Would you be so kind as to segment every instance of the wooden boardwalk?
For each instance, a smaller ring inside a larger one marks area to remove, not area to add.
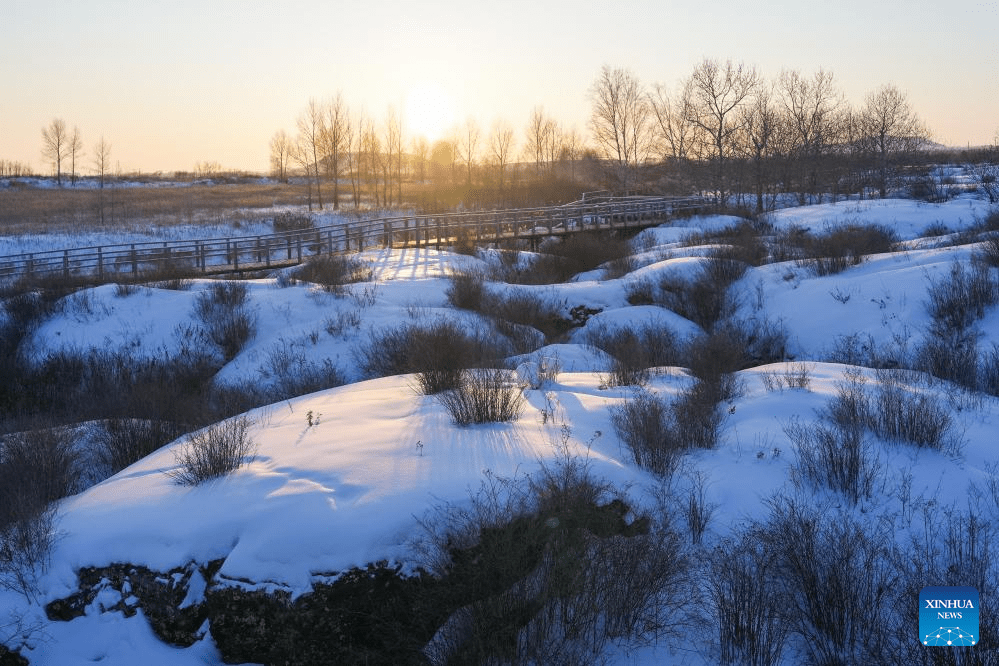
[[[714,205],[711,200],[699,197],[609,197],[604,199],[547,207],[433,215],[396,216],[267,235],[110,245],[54,250],[34,253],[0,256],[0,284],[23,278],[76,278],[101,282],[130,282],[160,275],[211,275],[265,270],[300,264],[310,256],[328,253],[354,252],[377,247],[444,247],[461,238],[486,243],[509,239],[533,239],[589,231],[637,228],[657,225],[679,214],[688,214]]]

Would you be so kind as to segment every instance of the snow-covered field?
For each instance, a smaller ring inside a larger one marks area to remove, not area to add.
[[[217,374],[217,382],[235,386],[270,382],[273,355],[290,350],[307,362],[333,361],[351,384],[253,410],[251,434],[258,447],[253,459],[228,477],[196,487],[178,486],[170,477],[179,440],[97,485],[60,503],[57,540],[34,606],[12,591],[0,591],[0,642],[19,647],[32,664],[220,664],[210,635],[186,650],[158,642],[141,613],[129,618],[92,604],[85,616],[66,622],[48,622],[41,605],[74,592],[78,568],[128,562],[160,571],[224,558],[218,580],[256,582],[302,595],[319,574],[388,559],[411,569],[420,564],[416,543],[421,518],[443,503],[466,503],[487,472],[502,478],[524,477],[571,455],[587,461],[593,474],[625,492],[635,508],[654,510],[660,479],[637,466],[615,433],[611,412],[634,395],[635,387],[608,386],[609,356],[585,344],[590,329],[654,323],[687,338],[699,331],[695,324],[659,306],[631,306],[626,298],[634,283],[692,274],[708,247],[687,247],[681,240],[694,232],[738,223],[735,218],[707,217],[644,231],[633,272],[605,281],[599,269],[565,284],[540,286],[488,285],[498,292],[530,291],[568,311],[579,304],[601,311],[561,343],[534,351],[533,359],[557,359],[562,371],[541,389],[525,389],[526,407],[515,422],[459,428],[436,399],[415,393],[411,376],[364,379],[358,360],[370,331],[407,322],[428,323],[440,317],[471,327],[486,326],[482,315],[452,309],[445,294],[450,271],[490,268],[490,252],[474,257],[430,250],[381,250],[360,255],[374,271],[371,281],[352,285],[348,295],[334,296],[309,285],[272,278],[250,281],[248,303],[259,324],[253,340]],[[837,340],[856,334],[876,348],[914,349],[922,345],[931,327],[925,299],[929,283],[947,275],[955,261],[970,262],[975,246],[949,246],[946,236],[922,237],[932,224],[957,234],[990,212],[984,202],[968,195],[941,205],[901,200],[847,202],[781,210],[770,217],[774,228],[798,227],[819,231],[838,224],[884,224],[896,230],[905,246],[833,275],[818,278],[810,269],[788,261],[751,268],[734,287],[741,295],[738,315],[777,323],[787,332],[786,362],[740,371],[741,393],[725,405],[720,446],[689,453],[675,486],[682,493],[699,477],[714,511],[701,547],[706,552],[753,519],[766,519],[769,497],[802,494],[802,484],[793,477],[797,444],[784,433],[792,419],[810,420],[837,392],[848,366],[826,362]],[[896,538],[903,544],[922,518],[913,521],[912,502],[966,511],[973,486],[985,489],[998,464],[999,402],[984,395],[972,400],[950,384],[937,382],[923,388],[950,406],[963,446],[948,453],[871,439],[883,467],[872,495],[851,507],[829,490],[814,489],[814,502],[837,505],[865,522],[896,515]],[[111,284],[69,297],[69,303],[34,331],[24,350],[39,361],[56,349],[129,349],[136,357],[170,355],[179,350],[198,295],[210,282],[196,280],[188,292],[146,287],[122,294]],[[702,664],[718,659],[712,628],[691,628],[686,641],[614,646],[606,658],[613,664]],[[683,368],[665,368],[645,388],[665,396],[680,392],[691,380]],[[999,309],[991,307],[977,324],[980,350],[999,343]],[[771,379],[804,362],[811,375],[808,387],[774,390]],[[798,663],[801,652],[793,637],[784,652],[784,664]],[[999,504],[982,503],[987,517],[999,521]],[[4,241],[0,255],[28,241]],[[24,633],[4,620],[18,616]]]

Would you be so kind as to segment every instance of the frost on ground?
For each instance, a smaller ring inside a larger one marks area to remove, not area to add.
[[[68,622],[48,621],[41,605],[74,593],[79,569],[125,562],[157,571],[221,561],[214,582],[262,587],[299,597],[325,576],[385,559],[412,573],[422,564],[416,538],[429,511],[444,504],[464,505],[485,477],[521,479],[568,459],[584,460],[593,474],[623,492],[636,512],[662,510],[663,493],[683,499],[674,507],[690,561],[703,568],[690,578],[696,610],[676,619],[692,624],[683,641],[668,633],[613,645],[603,657],[619,664],[695,664],[716,662],[732,642],[713,623],[710,580],[724,565],[710,556],[718,548],[732,553],[750,525],[762,525],[788,507],[777,497],[863,525],[884,525],[885,536],[898,548],[945,526],[946,517],[973,511],[990,526],[999,518],[996,433],[999,409],[995,399],[911,372],[903,374],[904,390],[936,400],[954,421],[954,446],[937,450],[879,434],[874,420],[862,422],[872,483],[853,500],[808,474],[795,424],[833,423],[829,408],[852,380],[874,398],[889,375],[843,362],[845,348],[903,356],[925,344],[932,323],[926,307],[926,289],[956,262],[970,262],[976,247],[912,243],[933,223],[958,233],[987,212],[979,201],[964,198],[938,205],[898,201],[849,202],[783,210],[770,216],[773,227],[821,230],[840,223],[891,225],[906,247],[872,257],[840,273],[819,277],[797,261],[751,267],[734,285],[734,319],[769,321],[787,336],[781,360],[737,372],[734,391],[718,406],[721,422],[718,446],[686,452],[670,484],[640,466],[615,431],[614,414],[640,391],[674,400],[697,381],[685,367],[658,367],[642,388],[614,384],[612,357],[592,345],[592,335],[610,329],[652,326],[685,341],[703,332],[695,323],[658,305],[629,303],[636,283],[668,277],[691,279],[712,248],[683,243],[690,232],[736,225],[734,218],[705,218],[643,232],[636,268],[620,278],[604,280],[600,269],[558,285],[513,285],[486,277],[486,287],[499,298],[528,293],[571,322],[573,308],[584,305],[591,314],[574,321],[563,337],[530,351],[508,349],[507,363],[520,368],[526,406],[513,422],[458,428],[435,397],[416,393],[413,375],[366,378],[363,354],[373,332],[406,323],[452,322],[472,333],[493,330],[489,312],[456,311],[446,297],[452,273],[477,271],[489,277],[497,258],[489,252],[472,257],[432,250],[382,250],[360,255],[372,268],[371,278],[334,295],[311,284],[279,277],[249,281],[245,307],[256,319],[255,333],[217,373],[216,383],[232,386],[273,384],[285,373],[329,363],[350,383],[250,411],[255,453],[231,475],[191,488],[172,481],[180,439],[58,505],[56,542],[33,604],[14,592],[0,590],[0,642],[16,646],[33,663],[220,663],[209,627],[190,648],[173,648],[157,640],[142,615],[112,610],[121,598],[94,599],[83,615]],[[77,293],[31,333],[20,352],[39,363],[56,350],[119,349],[149,361],[176,354],[192,343],[192,312],[211,281],[195,280],[183,292],[149,285],[124,293],[111,284]],[[777,663],[794,663],[825,648],[824,638],[792,626]],[[979,350],[999,343],[999,312],[993,305],[975,327]],[[706,517],[695,540],[691,511],[677,508],[697,500]],[[542,381],[537,369],[546,363],[552,372]]]

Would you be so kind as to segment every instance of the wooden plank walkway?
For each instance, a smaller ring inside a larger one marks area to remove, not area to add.
[[[26,278],[76,278],[98,282],[131,281],[158,275],[202,275],[236,273],[274,269],[299,264],[310,256],[327,253],[354,252],[375,247],[445,247],[461,237],[484,243],[512,239],[532,239],[589,231],[637,228],[660,224],[678,214],[685,214],[713,206],[713,200],[697,197],[609,197],[598,201],[582,201],[559,206],[434,215],[400,216],[337,224],[313,229],[256,236],[109,245],[0,256],[0,283]]]

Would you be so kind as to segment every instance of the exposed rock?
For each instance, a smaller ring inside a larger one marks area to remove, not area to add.
[[[10,650],[4,645],[0,644],[0,666],[29,666],[29,661],[19,654]]]
[[[84,615],[88,607],[96,603],[98,612],[118,611],[131,618],[140,608],[161,641],[186,648],[201,638],[200,628],[208,617],[201,599],[192,604],[188,598],[192,577],[202,581],[211,579],[221,564],[219,560],[202,567],[193,563],[164,573],[152,571],[144,567],[127,564],[115,564],[105,567],[90,567],[81,569],[78,573],[81,588],[71,596],[51,602],[45,607],[49,620],[66,621]]]

